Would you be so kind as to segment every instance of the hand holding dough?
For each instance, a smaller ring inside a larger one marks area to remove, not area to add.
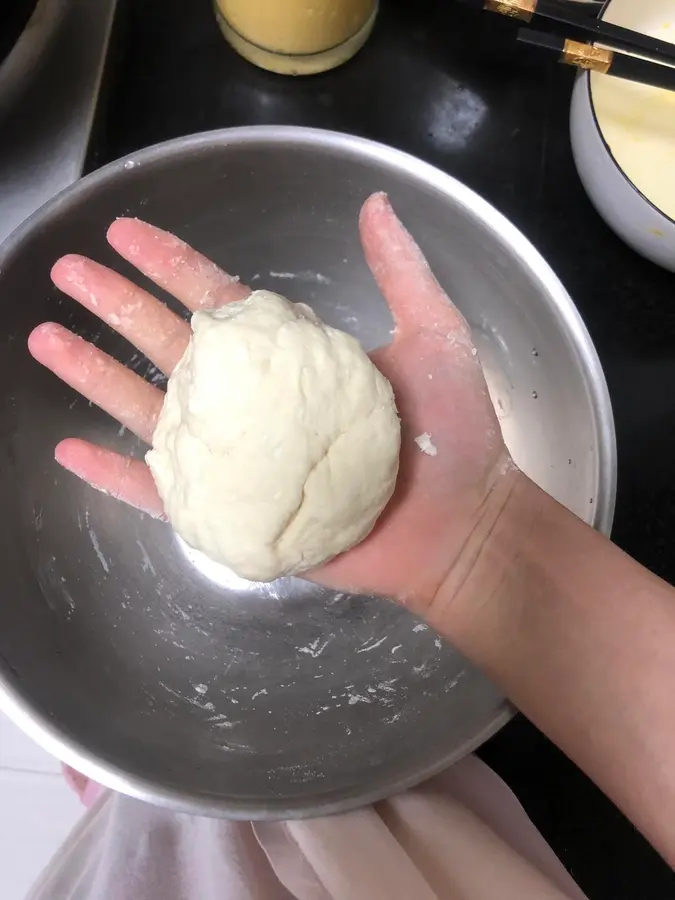
[[[508,456],[467,324],[438,284],[423,255],[382,194],[374,194],[364,203],[358,223],[365,259],[396,321],[391,343],[372,353],[375,366],[392,383],[401,420],[400,464],[394,497],[368,537],[311,576],[344,591],[389,596],[421,614],[470,540],[494,486],[508,469]],[[51,276],[59,288],[123,336],[167,376],[173,372],[191,338],[189,324],[146,291],[114,271],[83,257],[69,255],[56,262]],[[150,445],[165,393],[96,347],[54,322],[37,326],[29,337],[30,352],[43,365]],[[111,247],[192,313],[239,302],[248,297],[251,290],[173,235],[136,219],[117,219],[107,232]],[[144,461],[73,436],[60,442],[54,452],[60,464],[95,487],[154,516],[166,515],[152,475]],[[428,434],[436,454],[423,452],[415,439]],[[234,382],[220,383],[222,392],[232,395]]]
[[[316,567],[358,543],[369,533],[394,491],[398,467],[401,431],[392,388],[354,338],[321,322],[310,309],[267,291],[256,291],[244,300],[207,312],[196,312],[192,318],[193,338],[171,376],[147,460],[171,524],[187,543],[246,578],[263,582]]]

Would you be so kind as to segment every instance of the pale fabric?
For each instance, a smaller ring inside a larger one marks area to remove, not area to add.
[[[102,796],[77,826],[29,896],[29,900],[397,900],[586,900],[503,782],[476,758],[468,758],[441,776],[390,801],[342,816],[297,822],[250,824],[180,815],[116,794]]]

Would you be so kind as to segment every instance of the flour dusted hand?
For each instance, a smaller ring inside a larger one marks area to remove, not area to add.
[[[321,322],[310,309],[267,291],[256,291],[244,300],[207,312],[196,312],[192,317],[193,338],[171,376],[147,460],[171,524],[186,542],[249,580],[265,581],[318,566],[361,541],[369,533],[395,489],[400,445],[400,425],[391,386],[352,337]]]
[[[343,591],[388,596],[423,616],[453,568],[459,584],[473,565],[473,553],[494,509],[500,509],[515,470],[510,463],[467,323],[440,287],[421,252],[383,194],[374,194],[365,201],[359,217],[359,232],[366,262],[395,319],[391,342],[370,355],[378,371],[391,381],[401,417],[400,465],[393,499],[367,539],[312,573],[312,578]],[[145,290],[112,270],[84,257],[69,255],[58,260],[51,271],[54,285],[110,326],[169,377],[180,361],[192,336],[188,323]],[[163,407],[164,393],[100,349],[57,323],[47,322],[36,326],[27,343],[35,359],[149,445]],[[204,313],[246,300],[251,290],[172,234],[135,219],[116,219],[107,232],[112,248],[189,311]],[[67,437],[54,448],[58,464],[103,492],[154,516],[175,515],[173,495],[174,466],[167,461],[166,507],[146,462],[77,437]],[[351,529],[361,520],[350,511],[355,496],[377,517],[373,493],[384,501],[388,493],[387,464],[394,470],[397,458],[390,430],[399,428],[391,408],[388,428],[374,424],[356,471],[365,491],[346,490],[347,478],[331,501],[331,529],[346,518]],[[228,355],[217,353],[213,371],[206,365],[207,382],[224,406],[238,404],[244,381]],[[317,376],[319,417],[340,412],[347,396],[358,405],[379,388],[363,376],[367,390],[348,393],[347,379],[330,391]],[[237,449],[237,472],[254,471],[256,461],[248,440]],[[192,464],[181,448],[188,418],[184,428],[173,428],[182,483]],[[229,493],[237,498],[245,486],[259,490],[255,477],[231,483]],[[238,498],[235,538],[250,521],[237,515],[252,503]],[[186,506],[193,517],[199,505],[210,511],[212,496],[200,505],[186,491]],[[264,510],[278,487],[272,492],[259,491],[253,499]],[[288,521],[277,526],[279,546],[292,535]],[[325,509],[318,510],[316,531],[328,530]],[[209,528],[197,517],[197,527],[215,544]],[[336,349],[326,337],[326,359],[332,360]],[[304,431],[287,429],[287,439],[295,441]],[[310,529],[311,516],[290,524]],[[282,491],[291,481],[280,466]],[[290,355],[291,370],[298,379],[297,358]],[[367,365],[360,355],[353,378]],[[423,452],[416,439],[428,435],[423,444],[432,452]],[[251,425],[260,431],[261,418],[253,417]],[[355,420],[366,413],[354,405]],[[373,467],[380,473],[368,481]]]

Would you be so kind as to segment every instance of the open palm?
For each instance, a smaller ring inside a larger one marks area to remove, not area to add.
[[[393,385],[402,422],[400,473],[394,496],[371,535],[363,543],[313,574],[319,580],[342,587],[383,594],[416,607],[430,599],[475,530],[487,498],[508,457],[467,324],[439,286],[417,246],[396,217],[385,195],[375,194],[365,202],[358,225],[367,262],[394,316],[396,327],[391,344],[372,353],[372,359]],[[190,326],[154,297],[111,270],[80,256],[65,256],[55,263],[51,276],[58,287],[131,342],[166,375],[170,374],[190,341]],[[42,364],[149,444],[165,394],[106,354],[58,324],[44,322],[29,337],[29,351]],[[191,310],[211,308],[246,297],[251,291],[177,238],[139,220],[119,219],[108,229],[108,241],[118,253]],[[58,463],[102,491],[156,516],[163,516],[162,505],[146,464],[75,438],[62,441],[54,450]],[[431,453],[422,451],[414,438],[428,433]]]

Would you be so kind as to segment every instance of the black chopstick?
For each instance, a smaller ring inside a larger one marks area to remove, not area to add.
[[[675,44],[655,38],[633,30],[607,22],[594,16],[589,16],[588,11],[582,8],[587,4],[572,3],[567,0],[463,0],[463,2],[474,7],[497,13],[526,22],[545,20],[574,29],[578,33],[592,37],[596,40],[630,52],[634,52],[660,62],[675,64]]]
[[[675,91],[675,68],[610,49],[568,39],[558,35],[542,32],[528,28],[521,28],[518,32],[518,41],[558,55],[559,62],[580,68],[599,72],[643,84]]]

